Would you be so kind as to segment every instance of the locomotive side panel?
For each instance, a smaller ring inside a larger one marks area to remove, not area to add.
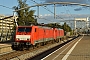
[[[50,40],[53,40],[54,38],[54,34],[53,36],[54,33],[52,29],[51,29],[49,33],[50,36]]]
[[[38,43],[43,42],[44,36],[44,30],[41,28],[35,28],[36,30],[33,35],[33,40],[34,44],[33,45],[37,44]]]

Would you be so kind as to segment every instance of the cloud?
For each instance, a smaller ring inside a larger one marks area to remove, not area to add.
[[[81,8],[77,8],[73,10],[78,11],[82,10],[82,8]]]
[[[85,10],[88,9],[88,8],[84,6],[84,7],[75,8],[74,10],[77,11]]]
[[[59,17],[56,19],[54,19],[54,16],[44,16],[43,14],[42,18],[39,18],[37,19],[38,23],[51,23],[58,22],[58,23],[63,20],[74,20],[76,18],[83,18],[81,17],[86,18],[89,16],[90,16],[90,14],[70,14],[70,16],[67,15],[69,14],[61,14],[57,16],[59,16],[64,19],[60,19]],[[47,13],[46,15],[48,15]],[[89,19],[90,21],[90,18]]]

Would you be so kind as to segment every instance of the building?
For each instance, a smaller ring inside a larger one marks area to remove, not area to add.
[[[12,34],[14,25],[14,20],[13,16],[10,16],[0,15],[0,43],[2,41],[6,41],[11,39],[12,38]]]

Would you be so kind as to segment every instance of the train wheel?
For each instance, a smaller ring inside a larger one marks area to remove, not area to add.
[[[17,50],[16,49],[13,44],[11,47],[13,50]]]
[[[61,38],[60,37],[59,42],[61,42]]]
[[[26,48],[26,50],[29,50],[31,46],[28,45]]]
[[[34,49],[34,47],[31,43],[30,49]]]
[[[58,44],[59,40],[59,39],[57,39],[56,41]]]
[[[18,47],[13,45],[10,47],[14,50],[18,51]]]
[[[40,45],[43,46],[44,46],[44,42],[41,42]]]
[[[23,51],[24,49],[24,48],[23,44],[19,44],[19,46],[18,46],[20,51]]]
[[[44,42],[44,46],[45,45],[48,43]]]
[[[25,49],[22,47],[20,47],[20,51],[23,51]]]
[[[52,40],[51,42],[53,45],[54,41],[54,40]]]
[[[33,49],[35,48],[35,45],[32,45]]]
[[[37,47],[38,49],[39,45],[38,43],[34,45],[36,46],[34,47]]]

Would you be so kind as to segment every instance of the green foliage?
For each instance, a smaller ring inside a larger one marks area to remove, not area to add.
[[[25,9],[20,10],[16,12],[18,16],[17,23],[18,21],[18,25],[30,25],[32,23],[36,23],[36,22],[33,16],[35,12],[35,10],[30,10],[30,8],[26,8],[24,7],[28,7],[28,3],[27,5],[26,2],[28,0],[18,0],[18,6],[16,6],[12,7],[16,10],[23,8],[25,8]]]
[[[64,29],[64,31],[68,32],[72,31],[70,27],[66,24],[66,22],[62,25],[62,29]]]
[[[54,28],[61,28],[65,31],[67,32],[71,32],[72,31],[70,27],[65,23],[61,26],[59,23],[48,23],[50,24],[46,24],[46,26]]]
[[[60,27],[62,26],[57,23],[50,23],[45,26],[48,26],[54,28],[62,28]]]

